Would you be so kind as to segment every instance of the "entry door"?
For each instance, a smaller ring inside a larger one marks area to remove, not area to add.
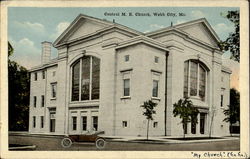
[[[96,116],[92,116],[92,124],[94,125],[92,125],[96,132],[98,129],[98,117]]]
[[[50,132],[55,132],[55,127],[56,121],[55,123],[56,119],[56,113],[55,112],[51,112],[50,115]]]
[[[205,132],[205,113],[201,113],[200,116],[200,134],[204,134]]]
[[[55,119],[50,119],[50,132],[55,132]]]

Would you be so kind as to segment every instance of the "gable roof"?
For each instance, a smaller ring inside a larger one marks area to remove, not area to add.
[[[183,29],[185,28],[197,25],[198,24],[202,24],[206,29],[216,43],[219,43],[220,41],[219,37],[218,36],[211,26],[205,18],[201,18],[201,19],[194,20],[187,22],[164,28],[154,31],[146,33],[146,36],[150,36],[149,37],[163,33],[169,31],[174,30],[178,30],[184,32],[188,33]]]
[[[79,14],[74,20],[60,36],[54,41],[53,46],[56,47],[67,37],[70,36],[71,33],[77,25],[83,19],[89,20],[99,24],[103,26],[103,28],[97,31],[108,29],[107,30],[111,28],[117,28],[128,32],[134,35],[140,35],[144,34],[140,32],[125,26],[114,22],[110,22],[110,21],[100,19],[86,15],[82,14]],[[89,33],[92,34],[94,33]]]
[[[54,47],[58,47],[62,45],[91,37],[91,36],[100,35],[107,32],[111,29],[116,29],[127,32],[125,33],[132,38],[138,36],[146,36],[149,38],[155,37],[163,33],[166,33],[170,31],[177,31],[182,34],[189,37],[189,38],[209,46],[217,48],[218,47],[217,45],[220,41],[219,37],[205,18],[203,18],[171,26],[151,32],[145,33],[135,30],[123,25],[116,23],[82,14],[79,14],[75,19],[61,35],[57,38],[53,44]],[[84,35],[78,35],[74,36],[74,33],[77,32],[83,34],[81,30],[84,31],[84,26],[80,28],[85,21],[96,23],[96,25],[100,25],[101,26],[95,28],[94,30],[92,27],[92,32],[88,32],[86,30]],[[198,33],[199,37],[196,36]],[[80,29],[80,30],[79,32],[78,29]]]
[[[182,24],[175,25],[175,27],[180,29],[180,28],[184,27],[189,26],[200,23],[204,25],[211,34],[216,41],[217,39],[217,42],[220,42],[220,39],[214,30],[211,26],[206,19],[207,18],[203,18],[199,19],[191,21],[184,23],[180,23]]]

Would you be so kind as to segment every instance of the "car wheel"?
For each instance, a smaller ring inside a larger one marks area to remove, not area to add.
[[[67,148],[69,148],[72,144],[72,142],[70,138],[63,138],[61,142],[62,147]]]
[[[104,139],[103,138],[99,138],[94,142],[96,143],[96,147],[99,149],[103,149],[105,147],[106,143]]]

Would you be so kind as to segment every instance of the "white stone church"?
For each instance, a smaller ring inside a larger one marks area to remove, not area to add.
[[[119,24],[80,14],[56,40],[52,45],[59,51],[56,59],[50,59],[52,42],[42,42],[42,64],[31,69],[29,133],[54,134],[83,134],[90,130],[104,131],[106,135],[124,136],[122,135],[141,136],[146,136],[147,119],[142,114],[144,110],[141,106],[145,100],[152,100],[158,103],[154,120],[150,122],[150,136],[161,136],[166,135],[171,136],[182,135],[184,130],[187,135],[208,135],[211,130],[213,136],[229,135],[229,124],[223,122],[224,116],[223,111],[229,104],[230,78],[231,71],[222,65],[222,52],[218,49],[219,38],[208,22],[204,18],[168,27],[148,33],[143,33]],[[198,119],[198,124],[189,123],[183,131],[180,118],[173,116],[173,104],[183,97],[189,97],[199,110]]]

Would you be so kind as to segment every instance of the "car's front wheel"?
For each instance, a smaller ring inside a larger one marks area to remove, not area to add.
[[[69,148],[72,144],[72,142],[70,138],[63,138],[61,142],[62,147],[67,148]]]
[[[98,138],[95,142],[97,148],[99,149],[103,149],[105,147],[106,143],[104,139],[102,138]]]

